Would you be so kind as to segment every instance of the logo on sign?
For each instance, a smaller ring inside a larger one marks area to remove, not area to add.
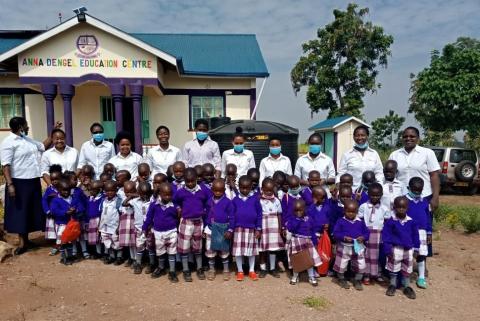
[[[97,38],[93,35],[80,35],[77,39],[76,46],[79,53],[77,53],[77,57],[88,58],[97,57],[98,55],[97,51],[99,47],[99,44]]]

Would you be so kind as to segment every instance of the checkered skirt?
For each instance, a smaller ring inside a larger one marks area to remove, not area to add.
[[[134,224],[134,213],[121,213],[119,221],[119,247],[128,247],[136,245],[136,230]]]
[[[202,249],[202,237],[203,223],[202,219],[187,219],[181,218],[178,230],[178,235],[177,252],[180,254],[196,253],[200,253]]]
[[[53,217],[49,217],[47,216],[45,224],[45,239],[52,240],[56,240],[57,238],[55,227],[55,223]]]
[[[156,256],[160,256],[166,253],[169,255],[173,255],[177,254],[178,233],[176,229],[173,229],[169,231],[164,231],[162,232],[153,230],[153,233],[155,241],[156,249]]]
[[[98,226],[99,228],[100,217],[95,217],[97,218],[93,218],[89,219],[88,226],[88,233],[87,240],[89,245],[94,245],[99,244],[100,240]]]
[[[289,268],[292,268],[290,256],[306,249],[308,250],[316,268],[322,264],[321,259],[316,249],[313,244],[312,240],[310,238],[298,236],[296,235],[292,235],[289,242],[288,247],[287,245],[288,251],[288,258]]]
[[[365,273],[373,277],[378,276],[379,270],[379,251],[381,239],[381,231],[374,229],[369,229],[370,233],[369,239],[366,243],[365,258],[366,268]]]
[[[234,231],[232,251],[232,256],[247,256],[258,255],[259,251],[258,250],[258,243],[255,237],[255,228],[250,228],[236,227]]]
[[[105,249],[111,249],[116,250],[120,249],[119,242],[119,238],[117,234],[113,234],[101,232],[101,240],[105,247]]]
[[[387,256],[386,268],[388,271],[396,273],[401,271],[404,276],[408,277],[412,273],[413,269],[413,249],[407,250],[400,246],[394,246],[392,250],[392,256],[390,257]]]
[[[278,218],[278,213],[274,213],[266,214],[264,213],[262,217],[262,225],[261,238],[259,242],[259,252],[268,251],[276,251],[284,249],[284,242],[281,236],[280,230],[280,226]]]
[[[341,242],[337,243],[336,250],[336,257],[334,267],[334,271],[340,273],[344,273],[346,270],[349,262],[351,261],[352,270],[356,273],[363,273],[366,267],[364,253],[363,251],[358,254],[355,253],[352,244],[346,244]]]
[[[141,252],[145,250],[147,250],[150,252],[155,252],[155,238],[154,234],[152,230],[148,230],[144,235],[142,229],[136,229],[136,244],[137,252]]]

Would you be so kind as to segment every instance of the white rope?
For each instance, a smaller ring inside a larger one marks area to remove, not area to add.
[[[259,102],[261,98],[264,88],[267,79],[266,76],[263,80],[261,88],[257,100],[256,98],[256,103],[253,111],[251,115],[250,119],[253,120],[255,116]]]

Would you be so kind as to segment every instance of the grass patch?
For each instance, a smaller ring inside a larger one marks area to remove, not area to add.
[[[331,304],[332,303],[325,298],[320,296],[308,296],[302,300],[302,304],[310,308],[312,308],[316,310],[324,310],[328,308]]]
[[[480,231],[480,206],[464,205],[453,205],[441,204],[437,210],[434,215],[434,221],[435,225],[441,225],[446,226],[451,229],[456,229],[461,226],[464,231],[468,233],[475,233]]]

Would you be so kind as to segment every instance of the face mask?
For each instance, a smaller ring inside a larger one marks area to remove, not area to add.
[[[22,129],[20,132],[20,136],[23,137],[27,136],[26,135],[24,131]]]
[[[364,150],[368,148],[369,146],[368,142],[363,143],[365,144],[360,144],[354,143],[354,148],[358,149],[359,150]]]
[[[314,155],[320,154],[321,150],[322,145],[309,145],[309,152]]]
[[[411,198],[419,198],[421,197],[421,193],[417,193],[413,192],[410,190],[409,189],[408,194]]]
[[[288,193],[295,196],[299,194],[301,190],[301,186],[298,187],[294,189],[291,189],[291,187],[288,191]]]
[[[244,145],[242,144],[240,145],[234,145],[233,148],[236,153],[242,153],[244,150]]]
[[[198,140],[203,141],[207,139],[208,135],[208,133],[204,132],[197,131],[196,134],[197,141]]]
[[[94,141],[98,142],[102,142],[104,139],[104,133],[94,133],[96,134],[92,134],[92,137]]]
[[[269,148],[270,150],[270,154],[275,155],[279,155],[281,152],[281,147],[271,147]]]
[[[272,195],[268,196],[262,193],[261,196],[263,199],[270,200],[274,200],[275,196],[276,195]]]

